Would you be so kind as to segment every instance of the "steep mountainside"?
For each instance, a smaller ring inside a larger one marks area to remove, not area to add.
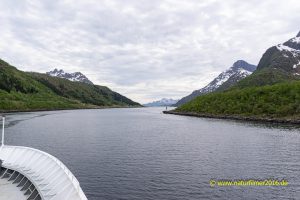
[[[144,106],[149,107],[166,106],[170,106],[175,104],[179,101],[178,100],[163,98],[163,99],[156,101],[151,102],[146,104],[143,104]]]
[[[215,79],[206,86],[205,87],[198,90],[196,90],[191,94],[179,100],[175,105],[175,106],[179,106],[190,101],[198,96],[212,92],[217,91],[222,91],[228,89],[242,79],[250,75],[254,70],[255,72],[256,66],[252,65],[242,60],[239,60],[234,63],[232,67],[218,75]]]
[[[269,48],[263,55],[257,67],[257,70],[250,76],[240,81],[237,85],[237,87],[242,88],[251,86],[255,86],[270,85],[281,82],[293,80],[300,80],[300,31],[296,37],[292,38],[285,42]]]
[[[73,82],[62,78],[54,77],[45,74],[37,73],[30,73],[30,76],[41,83],[49,88],[55,93],[60,96],[62,96],[71,99],[75,99],[80,101],[84,103],[91,104],[99,106],[111,106],[120,105],[126,106],[130,105],[131,106],[136,106],[140,104],[134,102],[126,97],[119,94],[115,92],[104,86],[92,85],[79,82]]]
[[[275,68],[280,69],[284,71],[289,72],[295,75],[300,75],[300,31],[297,36],[287,41],[282,44],[279,44],[268,49],[264,54],[259,63],[257,68],[259,69],[268,68]]]
[[[135,106],[140,104],[134,102],[127,98],[117,93],[112,91],[106,87],[93,85],[77,82],[72,82],[68,80],[50,76],[43,74],[23,72],[10,65],[4,61],[0,59],[0,111],[16,111],[39,110],[66,109],[85,108],[94,108],[102,106]]]
[[[178,114],[206,117],[214,117],[240,119],[260,120],[282,122],[290,122],[300,124],[300,87],[299,72],[300,68],[299,61],[299,44],[300,32],[297,37],[293,38],[282,44],[269,48],[263,55],[255,72],[239,82],[228,90],[204,95],[200,96],[171,112]]]
[[[52,76],[66,79],[72,81],[77,82],[81,82],[89,84],[93,84],[87,77],[80,72],[68,73],[65,72],[61,69],[59,70],[55,68],[53,71],[47,72],[45,73],[48,75]]]

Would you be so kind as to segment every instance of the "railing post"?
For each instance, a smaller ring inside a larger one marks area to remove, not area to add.
[[[2,124],[3,122],[2,127],[2,138],[1,145],[3,148],[4,144],[4,134],[5,122],[5,118],[6,117],[2,116]]]

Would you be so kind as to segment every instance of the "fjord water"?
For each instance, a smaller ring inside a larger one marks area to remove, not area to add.
[[[288,125],[284,126],[270,124],[241,122],[225,120],[197,118],[162,114],[162,108],[125,108],[121,109],[83,110],[24,113],[11,114],[7,116],[6,143],[10,145],[30,146],[47,152],[59,158],[73,172],[80,182],[82,188],[89,200],[109,199],[107,200],[124,199],[162,200],[167,199],[177,200],[222,199],[299,199],[300,195],[300,128]],[[213,179],[232,179],[236,180],[245,179],[284,179],[289,182],[289,186],[241,187],[210,187],[209,181]]]

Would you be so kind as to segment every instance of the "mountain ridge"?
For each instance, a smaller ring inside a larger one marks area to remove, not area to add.
[[[242,79],[248,76],[254,72],[256,68],[256,66],[248,63],[246,61],[242,60],[236,60],[230,68],[226,70],[221,73],[213,80],[207,85],[204,87],[198,90],[193,91],[191,94],[179,100],[174,106],[179,106],[190,101],[198,96],[212,92],[217,91],[222,91],[227,89]]]
[[[56,67],[53,71],[46,72],[46,74],[52,76],[66,79],[72,81],[76,82],[80,82],[89,84],[93,85],[93,82],[88,79],[85,75],[80,72],[76,72],[70,73],[64,72],[64,70],[63,69],[59,69],[59,71]]]
[[[281,43],[275,46],[270,47],[263,55],[259,63],[257,68],[258,70],[266,67],[273,68],[279,68],[285,71],[294,73],[295,75],[299,75],[300,73],[300,33],[295,37],[294,37],[283,43]]]
[[[144,104],[143,105],[143,106],[150,107],[166,106],[171,106],[177,103],[178,101],[179,100],[175,100],[171,98],[167,99],[169,98],[163,98],[160,100],[151,102]]]
[[[253,86],[257,86],[270,85],[282,82],[294,80],[300,80],[300,31],[296,37],[291,38],[285,42],[275,45],[267,49],[262,56],[258,64],[257,69],[252,75],[247,77],[236,84],[234,87],[243,88]]]

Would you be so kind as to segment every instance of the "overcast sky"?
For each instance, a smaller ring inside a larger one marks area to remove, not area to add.
[[[80,71],[87,75],[94,83],[107,86],[116,91],[121,93],[138,102],[143,103],[165,97],[172,98],[180,98],[204,86],[222,71],[228,68],[238,59],[243,59],[253,64],[257,64],[261,56],[267,48],[295,36],[300,31],[300,0],[253,0],[249,1],[233,0],[88,0],[77,1],[63,0],[58,1],[52,0],[0,0],[0,57],[21,70],[30,71],[46,72],[54,68],[61,68],[68,72]]]

